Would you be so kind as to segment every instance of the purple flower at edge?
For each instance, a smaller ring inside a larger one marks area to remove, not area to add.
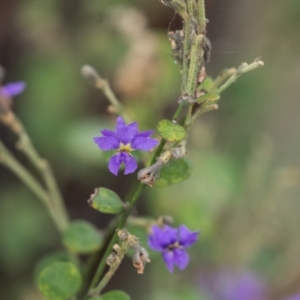
[[[19,82],[15,82],[9,83],[0,87],[0,96],[7,97],[13,97],[18,95],[22,93],[24,90],[26,86],[26,83],[21,81]]]
[[[110,171],[116,176],[122,163],[124,163],[125,167],[124,174],[129,174],[134,172],[137,168],[137,163],[134,157],[130,153],[131,151],[136,150],[149,151],[153,149],[158,143],[158,141],[149,137],[154,131],[153,130],[141,132],[138,132],[138,127],[136,122],[126,125],[122,117],[120,115],[117,119],[117,123],[115,131],[105,129],[100,132],[104,135],[100,137],[96,137],[92,140],[97,144],[99,148],[105,151],[112,150],[117,150],[117,153],[112,156],[109,161],[108,167]]]
[[[174,266],[178,266],[179,269],[182,270],[186,268],[188,264],[189,260],[189,256],[185,249],[189,247],[197,241],[198,237],[199,231],[191,231],[184,225],[182,225],[177,228],[173,228],[167,225],[162,228],[154,224],[151,228],[152,232],[148,238],[148,244],[151,249],[158,251],[162,253],[163,259],[168,269],[172,274]]]
[[[290,297],[283,299],[286,300],[300,300],[300,293],[293,296],[290,296]]]

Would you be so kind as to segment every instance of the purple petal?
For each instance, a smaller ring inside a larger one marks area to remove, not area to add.
[[[104,129],[100,131],[103,135],[104,136],[108,137],[112,136],[117,138],[117,136],[115,132],[111,130]]]
[[[169,250],[167,250],[162,253],[163,259],[170,273],[172,273],[174,268],[174,255],[173,251]]]
[[[173,252],[173,257],[174,264],[178,266],[180,270],[182,270],[186,268],[189,262],[189,256],[185,250],[183,249],[174,249]]]
[[[284,299],[286,300],[300,300],[300,294],[298,294],[287,298]]]
[[[169,226],[165,225],[164,228],[160,228],[159,226],[155,225],[154,224],[151,228],[152,233],[149,237],[149,245],[153,250],[162,251],[160,250],[165,249],[169,246],[172,245],[177,241],[178,237],[178,230]],[[152,236],[151,240],[150,236]],[[153,244],[153,248],[151,247]]]
[[[126,175],[134,172],[137,168],[137,163],[134,157],[126,152],[121,152],[122,160],[125,166],[125,169],[124,174]]]
[[[26,86],[26,83],[24,82],[13,82],[15,83],[10,83],[5,85],[0,88],[0,94],[7,97],[11,97],[16,96],[23,92]]]
[[[118,149],[120,145],[120,143],[118,139],[114,136],[106,136],[102,137],[96,137],[93,139],[96,144],[97,144],[99,148],[105,151],[111,150],[114,149]]]
[[[120,153],[118,153],[114,155],[110,158],[108,166],[108,168],[110,171],[112,173],[117,176],[118,174],[119,169],[122,161],[122,158]]]
[[[180,245],[184,247],[189,247],[197,241],[198,237],[199,231],[190,231],[185,225],[181,225],[178,229],[179,241]]]
[[[116,129],[118,129],[120,127],[126,126],[126,124],[122,116],[119,116],[117,119],[117,124]]]
[[[154,130],[148,130],[150,131],[145,131],[137,133],[136,136],[141,137],[148,137],[154,133]]]
[[[145,137],[144,137],[139,133],[133,138],[132,143],[132,148],[138,150],[149,151],[154,148],[154,147],[158,145],[159,142],[156,140],[151,138]]]
[[[117,118],[116,135],[124,145],[131,143],[131,142],[134,137],[138,132],[137,122],[134,122],[128,125],[126,125],[122,117],[121,116]]]
[[[162,251],[164,250],[164,246],[163,246],[160,238],[159,237],[161,234],[161,229],[159,226],[155,225],[154,224],[151,228],[151,233],[148,237],[148,246],[152,249],[156,251]]]
[[[248,272],[233,272],[226,270],[222,270],[224,271],[219,272],[215,280],[215,287],[218,288],[218,294],[222,299],[227,300],[241,300],[239,299],[248,300],[260,300],[265,299],[265,286],[259,277],[252,273]]]

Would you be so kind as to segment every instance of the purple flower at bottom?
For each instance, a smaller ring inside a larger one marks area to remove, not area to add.
[[[182,225],[177,228],[173,228],[166,225],[162,228],[154,224],[151,228],[152,231],[148,238],[148,244],[151,249],[158,251],[162,253],[163,259],[168,269],[172,274],[174,266],[178,266],[180,270],[185,269],[189,261],[189,257],[185,249],[189,247],[197,241],[198,237],[199,231],[191,231],[184,225]]]
[[[17,82],[9,83],[0,87],[0,96],[7,97],[13,97],[18,95],[22,93],[24,90],[26,86],[26,83],[21,81],[19,82]]]
[[[136,122],[126,125],[122,117],[120,115],[117,119],[117,123],[115,131],[105,129],[101,131],[103,136],[94,138],[94,142],[98,145],[99,148],[105,151],[112,150],[117,150],[117,153],[112,156],[109,161],[108,167],[110,171],[115,175],[117,175],[122,162],[125,166],[125,170],[124,174],[133,173],[137,168],[137,163],[134,157],[130,153],[131,151],[136,150],[149,151],[153,149],[158,143],[158,141],[149,137],[154,131],[153,130],[141,132],[138,132],[138,127]]]
[[[204,290],[210,297],[210,299],[219,300],[265,300],[267,290],[264,281],[256,274],[246,270],[244,271],[235,271],[227,268],[221,270],[215,274],[210,277],[208,273],[204,279],[203,277],[200,283],[201,290]]]
[[[300,300],[300,293],[295,295],[294,295],[287,298],[284,299],[286,300]]]

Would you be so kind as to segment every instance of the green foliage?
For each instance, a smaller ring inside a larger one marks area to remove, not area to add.
[[[167,165],[162,168],[159,180],[153,185],[156,187],[164,187],[184,181],[189,178],[193,171],[193,165],[190,159],[186,158],[182,158],[184,159],[176,160],[171,160]]]
[[[103,213],[114,214],[116,214],[120,212],[123,208],[123,203],[117,194],[111,190],[104,188],[96,188],[94,193],[88,201],[91,206],[95,209]]]
[[[73,252],[83,254],[93,252],[97,250],[101,247],[102,241],[102,237],[95,227],[90,223],[86,221],[79,220],[71,223],[67,230],[63,234],[63,243],[67,248]]]
[[[37,281],[38,276],[42,270],[46,268],[49,265],[55,262],[69,262],[69,256],[65,251],[59,250],[61,251],[55,251],[45,255],[39,260],[38,261],[35,267],[34,273],[34,277],[36,280]]]
[[[91,297],[93,298],[88,298],[88,300],[129,300],[131,299],[129,295],[128,294],[124,292],[119,290],[114,290],[116,291],[111,291],[101,296]]]
[[[214,86],[214,82],[213,78],[212,78],[208,76],[207,76],[203,82],[201,84],[198,89],[199,89],[203,90],[208,91],[212,90]]]
[[[66,262],[54,262],[46,267],[44,270],[42,270],[38,277],[38,283],[39,289],[45,298],[49,300],[65,300],[70,298],[76,295],[80,288],[81,284],[81,275],[77,269],[72,263]]]
[[[157,128],[157,129],[160,135],[166,140],[172,142],[176,142],[180,141],[184,139],[186,135],[186,131],[185,130],[181,125],[173,123],[172,121],[168,120],[162,120],[158,123]]]

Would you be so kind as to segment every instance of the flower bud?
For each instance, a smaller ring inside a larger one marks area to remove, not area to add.
[[[89,65],[84,65],[81,69],[81,73],[85,80],[91,84],[91,85],[96,86],[98,87],[99,85],[103,80],[101,77],[94,68]]]
[[[165,225],[172,225],[174,221],[173,217],[168,215],[163,215],[165,216],[160,216],[157,221],[157,224],[162,227]]]
[[[143,248],[139,245],[136,246],[134,250],[134,254],[132,258],[133,262],[133,266],[137,269],[138,274],[143,274],[146,263],[149,263],[150,261],[148,252]]]
[[[176,147],[175,147],[170,150],[173,158],[174,159],[176,160],[181,159],[186,156],[186,143],[187,142],[183,141]]]
[[[163,163],[161,161],[157,161],[156,163],[146,168],[141,169],[138,173],[137,177],[141,182],[141,183],[149,185],[151,188],[157,179],[158,180],[160,176],[160,171]]]
[[[117,231],[117,234],[118,236],[122,242],[126,242],[130,234],[129,233],[127,229],[125,228],[122,229]]]
[[[107,265],[111,266],[112,265],[116,263],[120,263],[121,260],[120,259],[117,253],[113,252],[107,257],[106,261]]]

